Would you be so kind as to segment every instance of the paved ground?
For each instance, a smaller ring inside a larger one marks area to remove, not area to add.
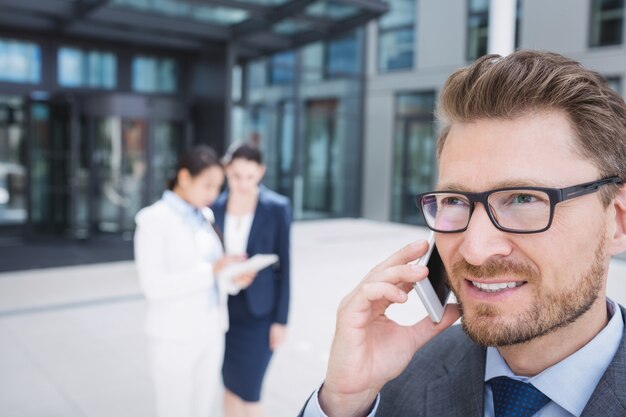
[[[8,417],[154,417],[154,398],[146,357],[146,341],[141,331],[145,305],[139,291],[132,262],[113,263],[0,274],[0,415]],[[362,220],[331,220],[296,223],[293,232],[293,284],[289,342],[275,354],[263,391],[269,417],[290,417],[296,415],[303,402],[322,380],[334,327],[335,311],[339,301],[374,264],[404,244],[428,234],[424,228]],[[626,261],[613,260],[608,292],[616,300],[626,305]],[[400,322],[409,324],[426,314],[413,294],[408,303],[400,307],[393,306],[389,314]]]

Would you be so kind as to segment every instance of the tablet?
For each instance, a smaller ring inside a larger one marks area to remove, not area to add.
[[[220,279],[232,279],[238,275],[245,272],[257,272],[274,264],[280,260],[276,254],[257,254],[242,262],[232,264],[227,266],[219,272]]]

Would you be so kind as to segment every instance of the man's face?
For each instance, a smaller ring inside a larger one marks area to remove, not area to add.
[[[437,234],[437,245],[445,265],[450,274],[450,284],[463,308],[463,325],[470,336],[479,344],[501,346],[521,343],[548,333],[572,322],[595,306],[595,312],[604,301],[605,281],[609,258],[606,247],[606,229],[607,213],[597,193],[565,201],[556,206],[552,227],[545,232],[525,235],[508,233],[496,229],[489,219],[484,207],[477,204],[467,230],[461,233]],[[594,165],[576,154],[574,148],[574,133],[566,116],[559,112],[543,112],[511,120],[482,120],[471,123],[455,124],[450,131],[440,158],[440,174],[437,189],[478,192],[509,186],[541,186],[561,188],[599,179],[601,174]],[[497,283],[515,283],[515,287],[495,291],[478,287]]]

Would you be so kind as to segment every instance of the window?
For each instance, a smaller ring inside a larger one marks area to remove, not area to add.
[[[311,82],[323,80],[323,64],[325,49],[325,44],[321,42],[315,42],[317,43],[312,43],[305,46],[301,49],[302,63],[301,69],[302,79],[305,82]]]
[[[613,77],[608,77],[606,78],[609,85],[613,90],[620,94],[622,94],[622,82],[621,77],[617,76]]]
[[[41,72],[41,52],[39,46],[33,43],[19,41],[8,39],[0,39],[0,81],[20,83],[29,83],[36,84],[40,82]]]
[[[622,44],[622,39],[624,16],[624,0],[592,0],[591,12],[590,39],[590,46],[593,47],[614,45],[618,45]]]
[[[116,58],[114,54],[93,50],[85,51],[78,49],[66,47],[61,47],[58,52],[58,84],[65,87],[82,87],[112,89],[116,87]]]
[[[258,61],[254,61],[248,64],[248,84],[249,88],[257,88],[265,86],[267,79],[267,66],[265,61],[260,60]]]
[[[132,66],[132,87],[134,91],[146,93],[174,93],[177,89],[177,76],[178,70],[176,61],[169,58],[161,58],[138,56],[133,59]]]
[[[435,147],[434,111],[435,93],[431,91],[421,92],[401,93],[396,96],[396,107],[394,149],[394,167],[392,189],[392,220],[400,222],[422,225],[423,221],[413,199],[415,195],[432,189],[436,170]]]
[[[415,11],[416,9],[415,0],[389,0],[390,11],[380,18],[378,24],[379,29],[378,48],[378,65],[381,72],[392,70],[405,69],[409,69],[413,67],[415,38]]]
[[[359,51],[356,33],[352,34],[344,38],[329,42],[326,46],[326,78],[347,77],[355,75],[359,72],[360,63]]]
[[[489,4],[489,0],[469,0],[468,3],[467,40],[467,59],[472,61],[487,53],[488,39]]]
[[[294,79],[295,65],[296,56],[294,51],[288,51],[287,52],[279,53],[272,56],[270,62],[270,83],[274,85],[291,84]]]

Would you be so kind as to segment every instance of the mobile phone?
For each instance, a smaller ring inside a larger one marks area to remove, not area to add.
[[[438,323],[442,320],[446,303],[451,292],[446,282],[447,278],[444,266],[435,244],[434,233],[431,233],[428,239],[428,243],[429,247],[427,253],[417,260],[415,264],[428,266],[429,273],[427,278],[414,284],[415,290],[420,298],[433,322]]]

